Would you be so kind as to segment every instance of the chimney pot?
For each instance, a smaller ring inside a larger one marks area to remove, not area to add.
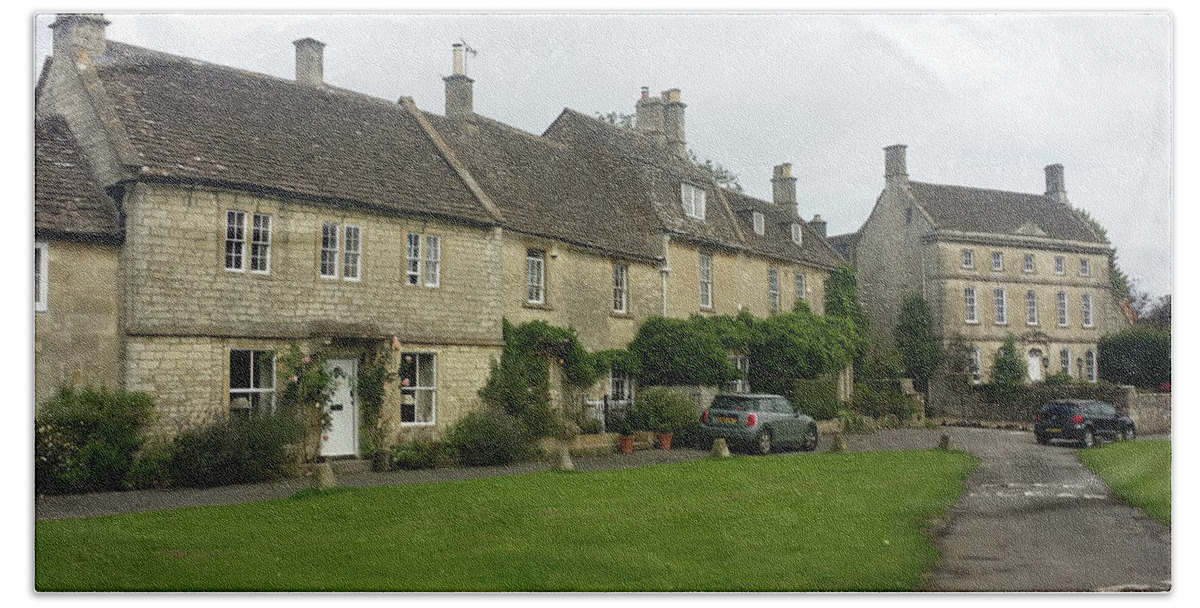
[[[897,181],[902,182],[907,182],[908,177],[906,165],[906,145],[900,144],[896,144],[884,148],[885,152],[885,178],[888,182]]]
[[[98,13],[60,13],[50,27],[53,32],[53,54],[61,58],[72,57],[76,54],[72,49],[82,49],[92,57],[103,55],[106,50],[106,27],[110,22]]]
[[[648,86],[644,86],[642,87],[641,88],[641,99],[648,99],[649,97],[649,88]]]
[[[295,79],[297,83],[316,87],[323,86],[323,54],[324,44],[312,38],[302,38],[294,41],[295,49]]]
[[[452,74],[444,78],[445,86],[445,114],[448,118],[457,119],[469,118],[473,116],[473,80],[464,74],[463,55],[464,51],[463,44],[456,43],[452,45],[453,57]]]
[[[773,167],[772,186],[773,202],[777,205],[788,207],[795,208],[796,204],[796,179],[792,175],[792,165],[789,163],[784,163]]]
[[[452,69],[452,75],[465,75],[464,56],[464,48],[462,43],[456,43],[452,45],[453,52]]]

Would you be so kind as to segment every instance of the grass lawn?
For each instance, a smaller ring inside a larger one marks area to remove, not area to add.
[[[938,557],[923,527],[957,499],[976,458],[963,453],[930,450],[708,460],[607,472],[581,473],[550,472],[503,478],[342,490],[237,506],[197,508],[35,524],[35,586],[39,590],[339,590],[474,591],[910,590]]]
[[[1116,495],[1164,525],[1171,526],[1171,440],[1142,440],[1115,443],[1078,452],[1084,464],[1097,473]]]

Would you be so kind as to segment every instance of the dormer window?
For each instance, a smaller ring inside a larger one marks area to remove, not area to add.
[[[794,222],[791,226],[791,237],[794,243],[801,245],[803,240],[802,231],[800,224]]]
[[[702,188],[686,182],[681,184],[681,203],[685,215],[689,217],[701,220],[705,220],[706,197],[705,199],[706,191]]]
[[[760,236],[765,234],[765,222],[763,214],[759,212],[753,212],[752,216],[754,232]]]

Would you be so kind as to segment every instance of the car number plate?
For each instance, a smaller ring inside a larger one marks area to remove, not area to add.
[[[1052,433],[1061,433],[1063,429],[1057,428],[1049,428],[1045,430],[1047,431],[1045,432]]]
[[[714,418],[717,423],[726,424],[737,424],[737,418],[727,417],[723,417],[719,416]]]

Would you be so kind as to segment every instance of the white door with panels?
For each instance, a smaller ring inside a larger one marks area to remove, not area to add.
[[[356,359],[330,359],[325,362],[325,369],[332,376],[333,388],[330,399],[326,407],[331,419],[331,428],[322,435],[321,456],[344,456],[357,454],[357,422],[355,394],[357,363]]]

